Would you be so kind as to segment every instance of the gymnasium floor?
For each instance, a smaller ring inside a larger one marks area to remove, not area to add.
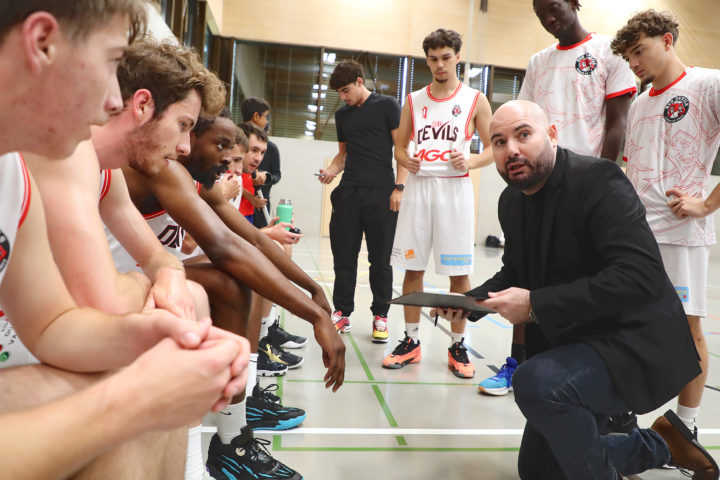
[[[389,314],[390,343],[374,344],[370,341],[371,325],[367,254],[363,247],[359,261],[358,285],[355,298],[356,310],[351,317],[352,332],[343,336],[347,347],[345,384],[335,394],[325,389],[322,380],[324,373],[319,349],[311,340],[301,352],[305,357],[304,365],[280,378],[279,383],[284,404],[306,409],[308,417],[300,428],[280,433],[260,432],[255,435],[272,441],[270,448],[274,456],[298,471],[308,480],[463,479],[516,479],[516,461],[524,420],[514,403],[512,394],[502,397],[481,396],[476,392],[477,383],[499,369],[509,352],[512,329],[499,315],[488,316],[476,323],[468,323],[466,343],[476,370],[475,379],[465,381],[455,377],[447,368],[448,327],[441,319],[436,328],[425,313],[421,322],[422,362],[395,371],[381,368],[382,358],[394,348],[403,335],[404,326],[401,307],[393,306]],[[711,251],[708,287],[708,318],[703,321],[710,352],[710,371],[700,416],[700,439],[720,461],[720,366],[720,275],[720,247]],[[334,278],[329,238],[305,236],[294,252],[293,259],[325,288],[330,299]],[[470,283],[477,285],[496,272],[500,265],[502,250],[476,247],[475,271]],[[312,330],[307,323],[283,312],[282,317],[286,330],[312,338]],[[425,279],[427,291],[447,291],[448,279],[435,274],[431,265]],[[630,478],[646,480],[686,478],[678,471],[656,470]],[[647,428],[659,414],[676,405],[674,400],[657,411],[639,418],[640,425]],[[206,448],[215,429],[212,419],[207,417],[202,440]],[[401,289],[402,272],[395,269],[394,288],[399,295]],[[273,384],[276,379],[261,378],[261,385]]]

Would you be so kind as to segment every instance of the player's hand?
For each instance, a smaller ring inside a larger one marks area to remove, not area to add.
[[[280,217],[276,217],[270,222],[274,224],[268,227],[264,227],[260,230],[273,240],[285,245],[293,245],[297,244],[303,235],[286,230],[286,226],[288,228],[294,227],[291,223],[283,222],[276,222]]]
[[[240,194],[242,190],[242,186],[237,177],[232,172],[227,172],[220,178],[219,185],[225,199],[230,200],[236,197]]]
[[[253,207],[257,209],[261,209],[267,205],[267,199],[261,198],[257,196],[251,196],[250,195],[249,200]]]
[[[418,173],[420,169],[421,159],[417,157],[413,156],[411,156],[406,163],[405,168],[407,168],[409,172],[413,174],[417,174]]]
[[[223,340],[232,341],[238,344],[239,348],[238,354],[231,364],[231,379],[228,383],[223,393],[229,400],[236,394],[233,392],[244,391],[247,381],[247,367],[250,356],[250,346],[249,341],[245,338],[228,331],[216,327],[210,326],[204,342],[215,340]]]
[[[126,314],[122,317],[134,341],[137,354],[141,353],[153,346],[163,339],[169,337],[173,339],[176,343],[185,348],[197,348],[206,337],[212,321],[208,318],[198,320],[182,318],[166,310],[155,308],[153,304],[153,299],[150,295],[142,312]]]
[[[461,172],[465,172],[469,171],[469,166],[468,159],[464,157],[463,153],[453,149],[450,155],[450,162],[454,169]]]
[[[688,216],[698,218],[702,218],[712,213],[708,208],[706,204],[702,199],[690,196],[678,188],[674,187],[666,191],[666,196],[670,197],[675,196],[667,204],[667,205],[675,216],[682,219]]]
[[[261,171],[259,169],[256,173],[255,178],[253,178],[252,183],[256,186],[265,184],[267,180],[267,175],[265,171]]]
[[[187,281],[184,271],[169,267],[164,267],[159,269],[156,275],[155,282],[149,292],[148,297],[152,297],[152,304],[157,308],[164,309],[174,314],[179,317],[190,320],[196,320],[195,309],[192,296],[187,286]]]
[[[396,189],[394,189],[390,197],[390,210],[393,211],[398,212],[400,208],[402,197],[403,192],[400,191]]]
[[[488,292],[489,299],[476,302],[480,305],[494,310],[514,325],[526,323],[530,322],[529,313],[531,308],[530,299],[530,291],[526,289],[512,287],[499,292]]]
[[[323,315],[323,320],[319,321],[314,324],[314,335],[322,350],[323,363],[327,370],[324,379],[326,383],[326,388],[332,388],[333,393],[344,383],[345,359],[345,346],[341,337],[337,332],[331,320],[329,315]]]
[[[336,174],[324,169],[319,169],[319,173],[318,180],[323,184],[328,184],[332,182],[336,176]]]

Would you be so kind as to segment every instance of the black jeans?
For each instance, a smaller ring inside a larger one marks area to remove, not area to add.
[[[372,314],[386,316],[389,308],[388,302],[392,297],[392,285],[393,275],[390,258],[394,237],[397,213],[389,210],[389,200],[393,185],[384,188],[353,186],[339,186],[331,193],[332,211],[330,223],[330,237],[334,263],[335,278],[333,294],[333,303],[336,310],[341,310],[346,317],[353,312],[358,260],[363,234],[365,235],[369,264],[369,280],[373,298],[371,308]]]
[[[513,377],[515,400],[527,420],[518,458],[519,477],[524,480],[617,480],[617,474],[630,475],[661,466],[670,461],[670,453],[666,443],[657,433],[649,429],[636,429],[629,434],[599,435],[599,429],[611,415],[631,411],[614,386],[608,370],[601,358],[590,345],[579,343],[550,349],[527,360],[517,369]]]

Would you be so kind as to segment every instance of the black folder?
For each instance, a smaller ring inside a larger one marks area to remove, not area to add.
[[[466,311],[473,311],[489,313],[494,313],[493,310],[478,305],[475,298],[463,295],[441,294],[425,292],[414,292],[396,298],[389,301],[388,303],[423,307],[442,308],[453,308],[462,309]]]

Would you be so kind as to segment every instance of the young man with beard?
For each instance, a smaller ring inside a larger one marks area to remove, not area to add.
[[[461,83],[456,74],[462,42],[460,35],[452,30],[439,29],[425,37],[423,43],[427,64],[433,75],[432,84],[409,95],[402,111],[395,147],[395,158],[398,164],[397,184],[407,183],[402,197],[392,255],[392,265],[404,269],[403,294],[423,290],[424,273],[432,250],[437,273],[450,276],[450,292],[464,292],[470,288],[469,275],[473,269],[474,193],[468,170],[490,164],[492,159],[489,147],[480,155],[470,155],[470,145],[473,134],[477,131],[484,146],[489,146],[488,126],[491,114],[490,105],[483,94]],[[406,335],[395,350],[382,361],[385,368],[401,368],[406,364],[419,362],[421,358],[419,335],[420,308],[404,306]],[[451,324],[451,345],[448,351],[448,367],[459,378],[473,378],[474,369],[463,343],[465,332],[464,321]],[[412,139],[414,152],[407,151]]]
[[[528,358],[514,373],[515,400],[527,420],[519,453],[518,466],[520,479],[561,479],[613,480],[667,464],[694,471],[694,479],[718,479],[718,465],[671,409],[648,429],[636,428],[626,435],[601,435],[600,430],[609,416],[630,410],[643,414],[660,407],[700,372],[697,354],[680,301],[663,268],[659,250],[645,217],[645,209],[629,181],[614,161],[579,155],[557,146],[557,130],[538,105],[523,101],[512,101],[497,109],[490,126],[493,156],[498,171],[508,184],[498,200],[499,218],[506,240],[501,270],[482,285],[466,293],[483,306],[497,312],[514,325],[526,324]],[[442,313],[452,321],[464,317],[463,311]]]
[[[543,28],[557,39],[557,43],[533,55],[529,61],[518,99],[531,101],[538,104],[547,112],[551,122],[557,125],[559,145],[579,154],[597,156],[613,160],[617,159],[622,147],[627,114],[632,95],[637,91],[634,78],[626,63],[612,53],[610,47],[611,37],[587,32],[580,23],[578,15],[581,6],[579,0],[533,0],[533,8]],[[479,392],[493,395],[505,395],[512,389],[512,375],[517,365],[524,360],[524,327],[520,325],[513,328],[513,340],[510,355],[498,374],[483,380],[479,385]]]
[[[185,266],[188,277],[209,288],[215,288],[217,270],[224,272],[233,281],[221,284],[219,289],[226,295],[209,294],[211,310],[218,323],[224,318],[246,321],[249,303],[247,286],[313,324],[316,338],[323,350],[323,357],[327,369],[326,386],[337,390],[342,383],[344,374],[344,345],[337,335],[329,317],[329,308],[321,288],[287,258],[274,242],[248,222],[227,202],[219,188],[213,188],[218,177],[229,165],[229,151],[235,137],[235,126],[231,119],[220,116],[199,121],[191,135],[192,148],[189,155],[180,157],[154,176],[148,176],[134,165],[124,166],[123,170],[133,202],[145,216],[152,215],[166,223],[162,231],[189,232],[212,263],[202,263]],[[213,437],[207,466],[215,478],[224,478],[220,471],[222,462],[236,463],[238,474],[246,471],[240,464],[262,474],[273,472],[281,478],[295,478],[298,474],[269,457],[256,455],[257,446],[249,428],[242,428],[240,435],[232,436],[241,429],[245,414],[244,395],[237,395],[228,412],[234,417],[230,430]],[[258,339],[257,325],[246,325],[246,336],[250,339]],[[312,300],[290,283],[289,279],[312,293]],[[112,130],[116,143],[123,143],[122,131]],[[122,85],[124,78],[122,69],[119,74]],[[179,237],[174,245],[176,250],[180,243]],[[145,133],[149,140],[153,135]]]
[[[629,61],[632,69],[644,84],[652,83],[652,87],[635,101],[631,107],[628,122],[625,155],[628,176],[647,210],[647,219],[658,243],[666,270],[681,299],[701,360],[702,373],[680,392],[677,403],[677,415],[694,431],[708,372],[708,353],[700,318],[706,316],[707,274],[710,246],[716,242],[712,214],[720,205],[720,187],[716,186],[709,195],[705,190],[720,143],[720,70],[688,67],[678,58],[674,46],[678,38],[679,24],[670,14],[649,10],[635,14],[617,34],[612,44],[613,51]]]
[[[37,364],[0,371],[3,393],[0,403],[1,421],[7,439],[0,450],[3,474],[15,478],[84,478],[141,476],[156,478],[179,478],[185,462],[159,460],[160,435],[148,433],[178,428],[211,406],[221,408],[243,383],[243,342],[222,340],[208,330],[209,324],[185,320],[160,309],[117,317],[77,305],[66,289],[55,266],[48,243],[41,196],[20,155],[11,151],[26,150],[55,159],[69,155],[80,141],[90,135],[89,125],[103,122],[122,106],[114,71],[130,39],[142,28],[144,4],[131,0],[77,1],[70,4],[38,0],[29,2],[5,2],[0,7],[0,85],[3,91],[0,124],[6,134],[0,140],[0,230],[0,302],[23,340],[38,358],[60,367],[85,372],[113,369],[132,363],[125,369],[103,379]],[[104,452],[101,460],[88,470],[83,467]],[[3,346],[4,359],[16,346]],[[167,407],[167,398],[174,398],[172,408]],[[140,439],[133,447],[127,442]]]

